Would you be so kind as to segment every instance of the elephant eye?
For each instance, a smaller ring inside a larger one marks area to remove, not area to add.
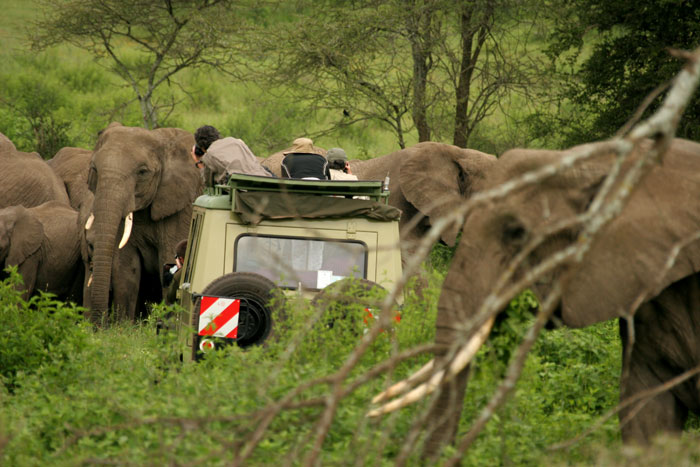
[[[508,245],[521,246],[528,240],[528,232],[524,225],[516,218],[512,216],[508,216],[503,222],[502,239],[503,243]]]
[[[149,172],[149,171],[146,167],[142,167],[138,169],[137,174],[142,177],[147,175]]]

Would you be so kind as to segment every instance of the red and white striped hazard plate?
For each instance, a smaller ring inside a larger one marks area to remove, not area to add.
[[[202,336],[211,336],[231,338],[237,338],[240,299],[223,298],[207,296],[202,296],[200,303],[200,314],[199,319],[198,334]]]

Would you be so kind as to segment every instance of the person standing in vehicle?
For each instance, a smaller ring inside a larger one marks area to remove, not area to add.
[[[358,180],[357,176],[352,174],[349,164],[347,156],[344,150],[340,148],[332,148],[327,151],[326,157],[329,163],[330,175],[330,180]]]
[[[191,155],[196,167],[202,170],[202,176],[207,186],[226,183],[228,176],[233,173],[264,176],[271,176],[270,172],[263,167],[248,146],[240,139],[229,137],[222,138],[218,130],[214,126],[206,125],[197,129],[195,133],[195,145],[192,149]]]

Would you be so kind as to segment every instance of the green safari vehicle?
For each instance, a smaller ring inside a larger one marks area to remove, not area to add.
[[[234,174],[226,184],[211,188],[195,201],[177,299],[185,313],[176,321],[184,358],[198,359],[202,353],[233,342],[242,347],[264,343],[274,328],[272,310],[275,296],[294,294],[312,300],[333,284],[352,278],[367,286],[389,289],[401,278],[402,270],[398,223],[400,211],[387,204],[388,194],[380,181],[343,181],[286,179]]]

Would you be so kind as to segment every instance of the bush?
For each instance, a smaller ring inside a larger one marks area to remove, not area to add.
[[[25,301],[17,287],[21,282],[21,277],[16,271],[16,267],[7,270],[11,276],[0,283],[0,380],[10,391],[14,390],[24,375],[34,373],[45,364],[58,365],[71,358],[85,346],[89,330],[81,315],[82,309],[73,304],[69,305],[55,300],[51,294],[42,293]]]

